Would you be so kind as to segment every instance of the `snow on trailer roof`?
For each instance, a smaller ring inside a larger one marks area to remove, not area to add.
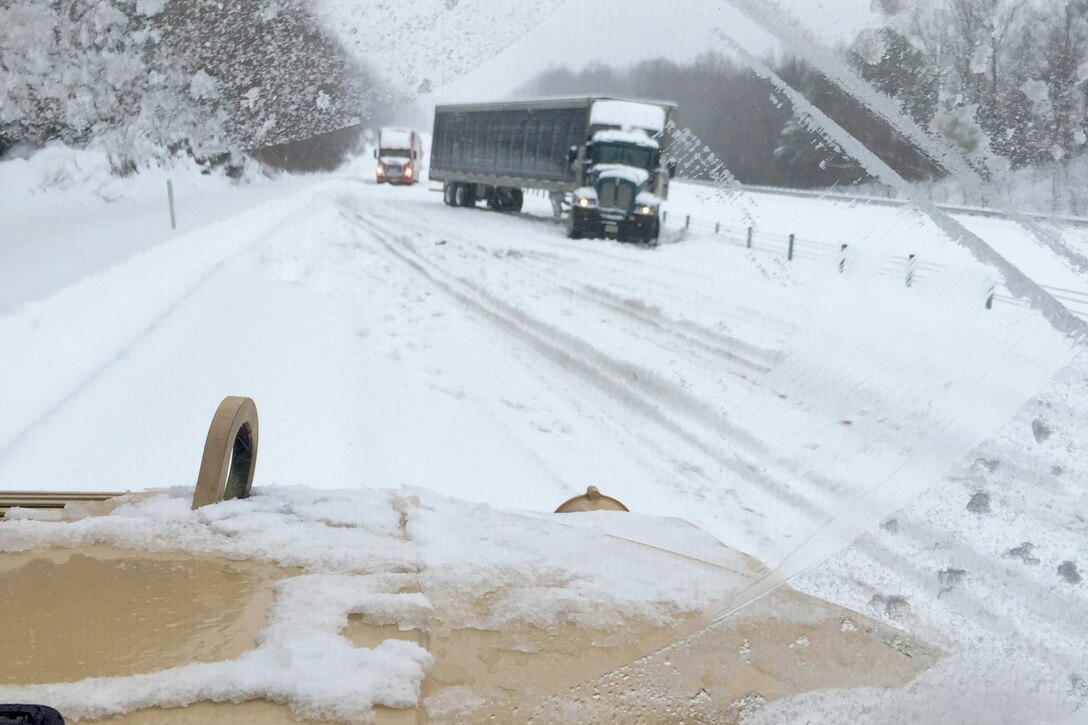
[[[643,129],[657,133],[661,132],[665,129],[666,115],[666,109],[663,105],[645,102],[614,99],[603,99],[595,102],[591,110],[590,125],[600,125],[613,126],[623,129]]]
[[[397,128],[381,128],[379,134],[379,146],[382,148],[403,148],[408,149],[412,147],[412,142],[411,138],[412,132],[410,129]]]
[[[503,110],[523,108],[561,108],[596,107],[603,102],[657,107],[664,114],[664,109],[674,110],[677,103],[661,100],[626,98],[617,98],[603,95],[574,97],[564,96],[546,96],[533,99],[521,99],[505,101],[487,101],[479,103],[464,103],[440,104],[435,107],[436,113],[445,112],[468,111]],[[601,121],[601,125],[615,125],[610,122]]]
[[[632,131],[628,130],[605,129],[596,132],[593,136],[592,141],[600,142],[626,143],[648,147],[656,149],[659,148],[659,142],[640,131],[636,130]]]

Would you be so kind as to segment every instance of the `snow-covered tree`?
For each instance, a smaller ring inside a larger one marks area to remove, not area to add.
[[[54,139],[76,145],[96,144],[108,150],[120,170],[149,158],[184,152],[201,159],[222,158],[239,151],[306,138],[355,124],[376,103],[378,93],[364,71],[318,26],[303,0],[21,0],[11,0],[0,9],[0,139],[40,144]]]

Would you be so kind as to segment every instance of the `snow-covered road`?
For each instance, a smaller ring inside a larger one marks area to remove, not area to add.
[[[1000,643],[1011,615],[1041,622],[1053,614],[1035,582],[1020,592],[1000,532],[1009,522],[968,514],[948,478],[968,475],[977,447],[988,445],[1074,356],[1071,347],[1030,310],[980,305],[986,272],[908,212],[802,199],[705,199],[679,185],[672,206],[752,218],[771,231],[799,222],[849,236],[858,256],[842,275],[834,259],[794,261],[690,229],[681,242],[652,249],[609,241],[566,239],[561,228],[540,217],[545,201],[529,196],[526,215],[448,208],[426,187],[391,188],[348,177],[324,177],[238,214],[157,242],[112,265],[95,265],[77,282],[24,302],[0,318],[0,373],[6,410],[0,418],[0,489],[132,490],[192,483],[210,415],[225,394],[254,397],[262,418],[256,487],[293,483],[320,488],[420,487],[505,508],[545,511],[593,483],[639,512],[684,517],[773,570],[752,595],[796,574],[821,594],[902,624],[904,598],[925,615],[908,621],[942,645],[961,647],[943,597],[949,579],[904,560],[920,540],[946,542],[979,569],[986,592],[1002,590],[1010,602],[984,630]],[[876,258],[904,252],[907,246],[946,266],[912,289],[880,273]],[[1074,532],[1043,506],[1032,526],[1056,526],[1055,555],[1067,560]],[[895,516],[919,537],[873,547]],[[1042,656],[1075,683],[1071,650],[1061,645]],[[1083,588],[1056,593],[1066,613],[1054,631],[1067,631]],[[883,566],[906,581],[878,586],[849,577],[884,577]],[[954,513],[944,518],[923,510],[943,495]],[[1061,398],[1071,411],[1085,408],[1075,384]],[[1084,471],[1081,447],[1060,468]],[[1027,450],[1016,467],[1044,469]],[[977,540],[961,543],[964,527],[979,528]]]
[[[683,243],[651,249],[602,241],[571,241],[545,220],[446,207],[421,185],[410,190],[336,179],[162,244],[1,320],[7,380],[21,380],[0,431],[0,488],[122,489],[189,482],[210,411],[226,393],[252,395],[262,410],[262,452],[257,481],[332,487],[418,485],[506,507],[546,509],[592,482],[641,510],[682,516],[707,528],[727,543],[776,564],[832,521],[848,524],[835,541],[848,539],[907,501],[1016,410],[1066,358],[1065,346],[1038,321],[1017,309],[988,314],[953,283],[908,291],[881,277],[842,276],[689,234]]]

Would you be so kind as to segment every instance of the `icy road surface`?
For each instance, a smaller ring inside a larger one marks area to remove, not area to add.
[[[998,665],[1007,642],[1021,656],[1008,675],[1059,715],[1085,703],[1085,568],[1083,483],[1085,442],[1069,428],[1053,434],[1068,447],[1044,450],[1023,406],[1043,392],[1071,411],[1086,410],[1080,363],[1046,386],[1073,357],[1071,347],[1030,310],[980,305],[985,271],[904,210],[882,209],[879,224],[841,203],[816,223],[867,243],[870,258],[924,249],[945,271],[910,289],[864,260],[839,275],[834,260],[796,262],[696,232],[653,250],[610,241],[566,240],[561,228],[543,219],[445,207],[426,187],[392,188],[345,178],[330,180],[168,240],[0,317],[0,365],[5,411],[0,418],[0,488],[130,490],[192,483],[211,413],[228,393],[252,396],[262,416],[256,487],[293,483],[328,488],[419,486],[505,508],[545,511],[592,483],[637,511],[685,518],[772,568],[758,592],[803,571],[807,588],[923,633],[957,653],[982,637],[994,647],[960,664],[969,682]],[[812,200],[747,201],[732,211],[773,227],[814,208]],[[998,450],[999,465],[970,464],[985,445]],[[884,541],[895,517],[913,536]],[[916,556],[921,541],[950,554]],[[1044,487],[1055,506],[1039,503]]]

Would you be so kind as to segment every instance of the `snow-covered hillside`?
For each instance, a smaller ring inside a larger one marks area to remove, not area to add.
[[[841,274],[835,255],[794,259],[693,226],[682,236],[673,225],[659,248],[570,239],[546,217],[547,201],[531,195],[521,216],[446,207],[428,187],[377,187],[363,164],[358,175],[311,177],[301,189],[281,181],[246,187],[214,187],[215,203],[189,206],[178,233],[143,231],[141,198],[85,207],[111,220],[85,236],[80,221],[18,225],[19,276],[36,284],[10,296],[0,323],[0,372],[6,411],[0,419],[0,489],[119,490],[192,484],[209,417],[225,394],[250,395],[261,410],[261,439],[256,486],[295,485],[336,489],[418,487],[511,509],[546,511],[594,483],[636,511],[684,518],[770,567],[751,592],[752,598],[797,575],[800,586],[899,625],[923,631],[971,675],[1001,669],[991,687],[1031,695],[1038,710],[1066,716],[1084,705],[1086,587],[1077,575],[1085,569],[1083,488],[1088,462],[1076,412],[1088,409],[1078,351],[1029,308],[982,305],[992,275],[918,214],[904,210],[767,195],[708,199],[701,189],[677,184],[668,207],[672,216],[685,215],[850,246],[854,257]],[[973,231],[1004,246],[1028,274],[1083,286],[1012,223],[984,220]],[[859,708],[891,702],[931,722],[949,698],[948,678],[935,675],[894,696],[862,691]],[[885,257],[912,253],[942,267],[909,289],[897,275],[880,274]],[[4,198],[0,216],[17,219],[23,203],[63,206],[75,191],[29,196],[19,189]],[[1006,709],[986,720],[1024,722],[1024,711]]]

